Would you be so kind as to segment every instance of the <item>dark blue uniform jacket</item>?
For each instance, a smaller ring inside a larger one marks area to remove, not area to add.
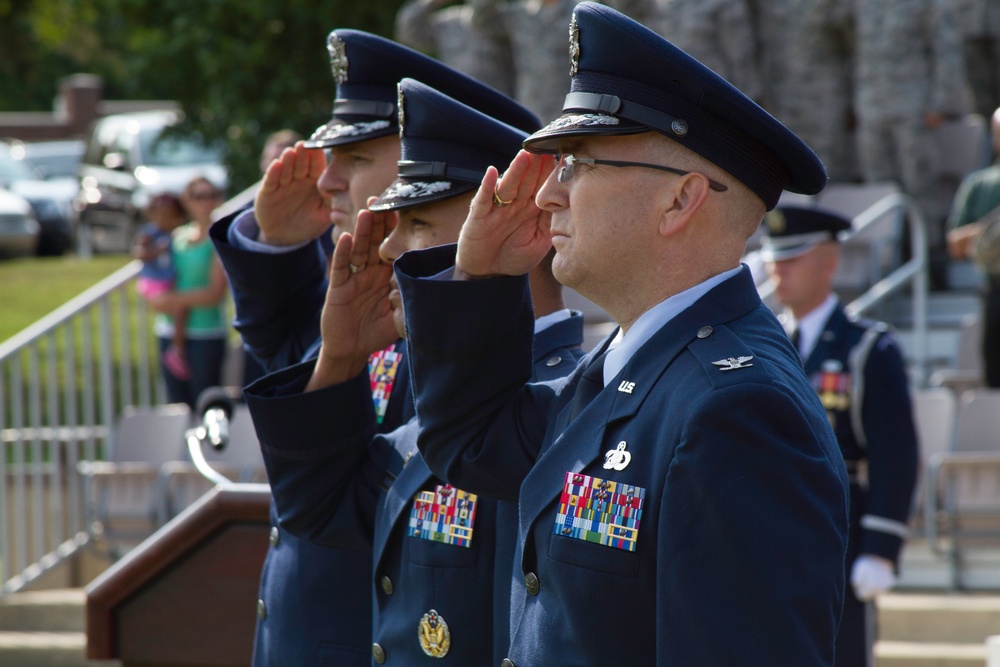
[[[805,361],[804,368],[828,415],[850,474],[850,525],[847,564],[848,573],[859,554],[871,554],[897,562],[907,529],[917,471],[918,449],[905,364],[897,342],[885,325],[869,320],[849,318],[839,304],[831,314],[816,344]],[[874,611],[854,596],[853,588],[848,587],[837,645],[837,665],[867,664],[873,639],[869,617]]]
[[[416,450],[417,425],[415,418],[393,433],[376,437],[367,377],[363,375],[337,386],[301,395],[313,365],[306,363],[264,378],[247,389],[246,397],[260,437],[281,523],[290,530],[325,545],[369,551],[374,564],[374,581],[365,581],[375,596],[374,640],[388,664],[449,664],[467,666],[499,664],[508,645],[510,585],[517,522],[516,505],[481,497],[476,500],[471,547],[441,543],[408,535],[417,494],[441,487]],[[578,349],[583,337],[582,317],[577,314],[542,331],[534,340],[535,373],[541,378],[554,378],[569,372],[583,353]],[[450,631],[450,648],[442,658],[429,657],[420,646],[417,629],[423,615],[433,610],[444,620]]]
[[[253,658],[254,667],[322,667],[331,666],[362,667],[371,664],[371,560],[369,551],[327,548],[300,539],[279,527],[275,507],[272,501],[270,547],[262,570]],[[230,245],[227,233],[236,215],[222,218],[209,231],[227,274],[236,309],[235,324],[247,349],[271,372],[301,361],[307,351],[314,348],[319,335],[319,320],[326,289],[325,259],[318,241],[288,253],[270,254],[250,251]],[[404,360],[400,366],[381,429],[390,431],[414,415]]]
[[[422,451],[430,469],[456,486],[487,495],[519,499],[519,530],[515,564],[509,658],[518,667],[561,665],[778,666],[831,665],[843,597],[848,504],[846,470],[824,412],[807,382],[797,356],[773,314],[761,304],[748,269],[717,286],[658,331],[572,423],[567,423],[570,398],[593,353],[565,380],[530,385],[531,310],[526,281],[520,277],[465,282],[440,279],[454,258],[446,248],[404,254],[394,265],[403,294]]]

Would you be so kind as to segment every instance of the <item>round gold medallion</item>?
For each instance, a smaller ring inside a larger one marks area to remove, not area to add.
[[[443,657],[447,654],[450,647],[450,632],[447,624],[441,616],[432,608],[422,616],[418,629],[418,637],[422,650],[429,656],[439,658]]]

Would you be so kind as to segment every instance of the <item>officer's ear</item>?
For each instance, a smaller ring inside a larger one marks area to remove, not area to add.
[[[707,201],[710,191],[709,179],[702,173],[692,172],[672,178],[668,186],[660,191],[661,204],[659,214],[659,231],[662,236],[667,237],[672,236],[682,231],[697,215]]]

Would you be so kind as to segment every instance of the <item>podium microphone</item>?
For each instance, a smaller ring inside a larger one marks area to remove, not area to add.
[[[220,387],[211,387],[202,392],[198,400],[198,413],[202,415],[202,423],[204,430],[204,440],[217,450],[225,449],[229,441],[229,422],[234,412],[234,400],[227,389]]]

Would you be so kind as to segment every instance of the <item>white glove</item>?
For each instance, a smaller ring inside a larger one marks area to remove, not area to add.
[[[890,560],[881,557],[868,554],[863,554],[856,559],[852,568],[851,581],[856,597],[862,601],[868,601],[892,588],[896,581],[893,564]]]

